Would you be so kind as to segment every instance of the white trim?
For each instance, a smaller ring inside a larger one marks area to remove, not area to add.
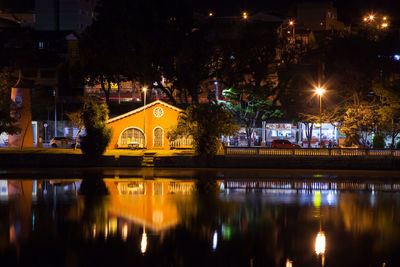
[[[160,147],[164,148],[164,130],[161,126],[157,126],[153,128],[153,146],[155,149],[155,131],[158,127],[159,128],[162,130],[162,145]]]
[[[107,123],[110,123],[124,118],[136,113],[140,112],[153,106],[157,104],[160,104],[176,111],[180,112],[184,111],[182,110],[165,102],[158,100],[144,106],[126,113],[116,117],[112,118],[107,121]]]
[[[119,148],[120,144],[120,140],[123,133],[127,130],[133,128],[138,130],[144,134],[144,147],[147,147],[147,139],[146,135],[143,130],[138,127],[132,126],[130,126],[126,128],[122,131],[121,132],[118,139],[117,144]]]

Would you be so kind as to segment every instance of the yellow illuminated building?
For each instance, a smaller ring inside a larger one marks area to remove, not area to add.
[[[169,149],[170,145],[169,141],[166,137],[167,132],[174,126],[176,125],[179,114],[183,110],[159,100],[157,100],[147,105],[116,117],[112,118],[108,121],[108,126],[113,129],[113,134],[108,149],[122,148],[126,148],[130,146],[137,146],[140,148],[144,147],[148,149]]]

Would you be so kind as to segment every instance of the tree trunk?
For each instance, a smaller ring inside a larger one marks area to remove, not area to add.
[[[78,138],[82,131],[84,127],[81,127],[79,130],[79,131],[76,136],[75,138],[75,142],[74,149],[75,151],[77,149],[78,139]]]
[[[117,84],[117,86],[118,90],[117,88],[118,92],[118,104],[120,104],[120,80],[118,75]]]
[[[246,134],[248,145],[249,148],[251,145],[251,141],[252,129],[250,127],[246,127]]]
[[[109,101],[109,92],[105,87],[104,82],[104,78],[102,75],[100,78],[100,82],[101,88],[105,95],[106,102],[108,105]]]
[[[315,123],[307,123],[306,126],[306,135],[308,143],[308,148],[311,148],[311,142],[312,136],[313,124]]]
[[[392,138],[391,143],[391,148],[395,148],[395,139],[394,124],[394,120],[392,117],[391,124],[391,134]]]
[[[192,91],[190,94],[192,99],[192,104],[197,104],[199,103],[198,94],[196,92]]]

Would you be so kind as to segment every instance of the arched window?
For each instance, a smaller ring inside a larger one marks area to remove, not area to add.
[[[145,147],[145,138],[144,134],[140,129],[134,128],[128,128],[121,134],[119,142],[119,147],[127,147],[129,143],[130,144],[136,143],[141,147]]]
[[[154,129],[153,140],[153,146],[156,147],[163,147],[163,141],[164,137],[163,134],[163,129],[160,127],[158,127]]]

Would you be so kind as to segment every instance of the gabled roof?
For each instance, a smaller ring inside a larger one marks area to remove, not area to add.
[[[153,106],[157,104],[160,104],[176,111],[180,112],[184,111],[174,106],[160,100],[157,100],[144,106],[126,113],[113,118],[109,119],[107,123],[110,123],[124,118],[129,116],[140,112]]]

